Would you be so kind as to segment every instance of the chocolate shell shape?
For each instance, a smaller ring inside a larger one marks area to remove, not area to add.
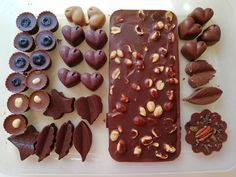
[[[85,33],[85,37],[86,41],[90,47],[91,47],[96,50],[101,49],[102,49],[105,44],[106,44],[108,39],[107,35],[105,31],[101,29],[97,29],[96,31],[92,30],[86,31]]]
[[[34,154],[35,152],[35,146],[38,135],[38,131],[36,130],[34,126],[30,125],[23,134],[19,135],[13,135],[8,138],[9,141],[16,146],[20,154],[20,157],[22,161],[29,157],[29,156]]]
[[[96,7],[93,6],[89,8],[87,12],[89,19],[89,24],[91,29],[95,30],[101,28],[104,24],[106,20],[106,18],[104,14],[101,10]]]
[[[92,96],[85,97],[81,97],[75,101],[75,109],[76,109],[78,114],[83,118],[81,119],[85,119],[92,125],[94,121],[98,118],[99,114],[102,112],[103,106],[101,99],[98,95],[90,95]]]
[[[202,26],[199,24],[195,23],[195,20],[191,17],[189,16],[181,22],[178,27],[178,30],[180,39],[186,40],[190,40],[195,38],[200,34],[202,30]]]
[[[62,27],[62,33],[66,41],[70,44],[75,47],[77,46],[81,43],[82,43],[85,38],[85,35],[83,30],[81,26],[74,26],[72,27],[68,25]]]
[[[204,8],[198,7],[194,9],[189,16],[191,16],[195,21],[197,23],[201,25],[203,25],[207,23],[212,17],[214,15],[214,11],[210,8],[202,9]]]
[[[76,66],[78,64],[83,60],[83,55],[80,50],[79,48],[71,48],[67,46],[61,46],[59,50],[59,53],[65,64],[70,67]]]
[[[214,72],[216,71],[213,67],[213,66],[208,63],[204,60],[196,60],[198,61],[190,62],[190,63],[186,65],[185,72],[189,75],[191,76],[197,73],[205,72],[210,71]]]
[[[45,158],[50,155],[50,153],[53,149],[54,148],[55,138],[57,130],[55,124],[50,124],[42,129],[42,130],[39,134],[37,139],[36,148],[35,154],[39,157],[38,161],[40,162],[41,161]]]
[[[88,73],[85,73],[81,74],[81,80],[84,85],[89,89],[92,91],[94,91],[98,89],[102,84],[104,79],[103,80],[103,76],[99,73],[91,73],[93,74]]]
[[[223,91],[215,87],[206,87],[195,90],[189,97],[188,97],[183,100],[193,104],[201,105],[205,105],[210,104],[214,102],[219,99],[223,92]]]
[[[193,61],[200,57],[205,51],[206,51],[207,47],[206,43],[202,41],[198,41],[192,40],[191,41],[187,41],[183,46],[181,50],[182,55],[187,59],[190,61]]]
[[[104,52],[101,50],[94,51],[90,50],[88,51],[86,51],[84,55],[84,57],[88,65],[92,67],[93,69],[98,70],[106,63],[107,58],[105,52]]]
[[[85,19],[85,18],[82,8],[78,6],[70,6],[72,7],[68,7],[65,11],[65,15],[68,21],[71,22],[72,22],[77,25],[84,26],[86,24]]]
[[[66,156],[69,152],[70,147],[71,149],[72,143],[74,127],[73,125],[69,120],[68,122],[63,124],[60,128],[57,133],[55,147],[55,151],[59,156],[59,160]]]
[[[214,24],[210,26],[206,29],[205,29],[201,35],[202,36],[199,36],[197,40],[199,41],[203,41],[209,46],[213,45],[219,41],[221,36],[221,31],[219,26],[215,24]]]
[[[73,143],[76,149],[80,154],[82,158],[82,161],[85,161],[87,155],[90,149],[92,142],[92,133],[90,129],[86,123],[82,121],[76,126],[73,136]]]
[[[71,71],[65,68],[61,68],[59,69],[57,74],[59,79],[62,83],[62,84],[68,88],[72,87],[76,85],[80,82],[80,74],[76,71],[72,71],[71,69]]]

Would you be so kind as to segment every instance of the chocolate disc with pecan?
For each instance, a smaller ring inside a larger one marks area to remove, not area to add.
[[[225,122],[221,120],[221,116],[217,113],[213,113],[209,110],[205,109],[207,110],[204,110],[200,113],[195,113],[191,116],[191,120],[185,125],[185,129],[187,133],[185,138],[187,143],[191,144],[192,146],[192,150],[197,153],[202,152],[206,155],[210,155],[213,151],[219,151],[222,147],[222,143],[226,141],[227,139],[227,135],[225,131],[226,131],[227,126],[226,122]]]

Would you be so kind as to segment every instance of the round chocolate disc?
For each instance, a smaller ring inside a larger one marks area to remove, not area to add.
[[[11,57],[9,61],[9,65],[12,70],[18,72],[23,72],[27,71],[31,69],[30,65],[29,58],[26,54],[19,52],[15,52],[17,53],[14,53]]]
[[[11,73],[7,78],[5,84],[6,88],[11,92],[15,93],[19,93],[25,91],[27,89],[26,84],[26,76],[20,73]]]
[[[34,40],[32,36],[25,32],[20,32],[22,33],[18,33],[15,38],[14,41],[14,47],[19,50],[23,52],[29,52],[34,51],[32,50],[36,47],[35,46]]]
[[[37,91],[33,92],[30,96],[29,103],[30,108],[35,111],[39,111],[44,112],[46,110],[50,103],[50,97],[48,93],[44,91]]]
[[[51,59],[48,53],[44,51],[40,50],[36,51],[34,51],[31,56],[29,62],[30,60],[30,64],[32,67],[33,68],[37,70],[43,70],[48,69],[51,65]]]
[[[40,13],[37,20],[38,25],[41,30],[48,30],[54,32],[57,30],[59,25],[58,26],[58,21],[55,15],[52,13],[48,11],[43,11],[45,12]]]
[[[28,122],[27,118],[23,115],[19,115],[13,114],[11,115],[10,115],[5,119],[3,124],[4,128],[9,134],[13,134],[15,135],[20,134],[24,132],[27,126]]]
[[[10,112],[14,113],[15,114],[21,114],[27,111],[29,106],[29,99],[26,95],[17,93],[18,94],[14,94],[10,96],[7,102],[7,106]]]
[[[30,73],[29,74],[26,80],[26,85],[33,90],[40,90],[46,88],[48,85],[49,80],[48,79],[47,75],[45,74],[41,71],[33,71]]]
[[[36,39],[35,40],[36,44],[40,50],[44,50],[49,51],[53,50],[56,46],[56,39],[52,32],[48,31],[42,31],[36,35]]]
[[[37,33],[39,28],[38,29],[36,17],[31,13],[29,12],[25,12],[21,14],[17,17],[16,21],[16,25],[18,29],[24,32],[29,32],[27,33],[33,34]]]

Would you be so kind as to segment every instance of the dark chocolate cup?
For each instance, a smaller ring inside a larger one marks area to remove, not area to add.
[[[58,21],[56,17],[53,13],[48,11],[43,11],[45,12],[40,13],[37,20],[37,23],[41,31],[42,30],[48,30],[52,32],[58,31],[57,30],[59,26]]]
[[[23,52],[32,52],[35,48],[35,44],[34,40],[32,36],[25,32],[21,32],[17,34],[14,40],[14,47],[19,50]]]
[[[9,65],[12,70],[16,72],[26,72],[30,70],[31,68],[29,60],[29,56],[28,56],[25,54],[21,52],[17,52],[13,54],[11,55],[13,56],[11,56],[9,61]]]
[[[37,33],[39,29],[39,27],[38,27],[36,18],[32,13],[28,12],[24,12],[22,13],[18,16],[16,20],[16,24],[17,28],[23,32],[27,32],[32,35]]]

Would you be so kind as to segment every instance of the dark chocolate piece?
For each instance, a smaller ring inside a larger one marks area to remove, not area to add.
[[[56,121],[56,119],[60,119],[65,113],[69,113],[74,111],[74,98],[69,98],[65,97],[63,93],[62,92],[58,92],[56,89],[52,89],[51,94],[51,101],[49,106],[45,112],[44,111],[44,115],[53,117]]]
[[[98,70],[106,63],[107,58],[105,52],[104,52],[101,50],[94,51],[90,50],[89,50],[85,52],[84,57],[88,65],[92,67],[93,69]]]
[[[33,34],[37,33],[39,29],[38,27],[36,18],[32,13],[28,12],[23,12],[25,13],[21,13],[17,18],[16,21],[16,25],[18,29],[24,32],[28,32],[29,34]]]
[[[50,98],[49,94],[45,91],[38,90],[40,91],[35,91],[32,93],[31,93],[29,101],[29,106],[32,110],[37,111],[44,112],[46,110],[50,103]]]
[[[26,91],[28,89],[26,85],[26,76],[20,73],[11,73],[7,78],[5,84],[6,88],[11,92],[14,93],[18,93]]]
[[[52,32],[48,31],[42,31],[40,32],[36,35],[35,42],[37,46],[40,50],[51,51],[55,48],[57,43],[56,44],[56,39]]]
[[[198,7],[196,8],[191,12],[189,16],[191,16],[195,21],[197,23],[201,25],[205,25],[212,17],[214,15],[214,11],[210,8],[202,9],[204,8]]]
[[[75,109],[76,109],[78,114],[83,118],[81,119],[85,119],[92,125],[93,123],[98,117],[102,111],[103,107],[103,105],[101,99],[98,95],[90,95],[92,96],[85,97],[81,97],[75,101]]]
[[[71,149],[72,143],[74,127],[73,125],[69,120],[68,122],[63,124],[60,128],[57,133],[55,147],[55,151],[59,156],[59,160],[66,156],[69,152],[70,147]]]
[[[92,133],[90,129],[86,123],[82,121],[76,126],[73,136],[73,143],[76,149],[80,154],[82,158],[82,161],[85,161],[87,155],[90,149],[92,142]]]
[[[101,28],[102,28],[105,23],[106,19],[105,15],[101,10],[96,7],[93,6],[89,8],[87,12],[89,19],[89,24],[91,29],[95,30]]]
[[[192,147],[193,152],[198,153],[203,152],[204,155],[209,155],[214,151],[219,151],[222,147],[222,143],[226,141],[227,140],[227,136],[226,132],[227,126],[226,122],[223,121],[218,113],[212,113],[212,112],[208,110],[204,110],[200,113],[196,113],[192,114],[191,119],[190,121],[186,123],[185,128],[185,129],[187,133],[185,138],[187,143],[189,143]]]
[[[61,57],[67,66],[71,67],[75,66],[81,62],[82,62],[83,58],[83,55],[79,48],[70,48],[67,46],[61,46],[59,50],[59,53]]]
[[[22,161],[29,157],[29,156],[34,154],[35,152],[35,146],[38,135],[38,131],[36,130],[34,126],[30,125],[31,126],[28,126],[26,130],[23,134],[17,135],[13,135],[8,138],[9,141],[16,146],[20,154],[20,157]]]
[[[26,95],[17,93],[12,95],[11,95],[8,100],[7,103],[8,110],[12,113],[17,114],[21,114],[27,111],[29,107],[29,99]]]
[[[35,46],[34,40],[32,36],[25,32],[20,32],[22,33],[18,33],[15,38],[14,41],[14,47],[19,50],[23,52],[32,52],[34,50]]]
[[[14,53],[10,58],[9,63],[10,68],[14,71],[19,72],[25,72],[30,70],[31,69],[30,65],[29,58],[26,54],[19,52]]]
[[[48,30],[54,32],[58,29],[59,23],[58,25],[58,21],[56,17],[53,13],[48,11],[43,11],[45,12],[40,13],[37,20],[38,25],[41,30]]]
[[[206,87],[195,90],[189,97],[188,97],[183,100],[193,104],[201,105],[205,105],[213,103],[219,99],[223,92],[223,91],[218,88],[214,87]]]
[[[65,68],[61,68],[59,69],[57,74],[59,79],[62,83],[62,84],[68,88],[70,88],[76,85],[80,82],[80,73],[76,72],[78,71],[69,70]]]
[[[29,62],[30,60],[30,65],[36,70],[44,70],[48,69],[51,65],[51,58],[48,53],[42,50],[37,50],[39,51],[35,51],[32,53]]]
[[[98,30],[93,31],[95,30],[90,30],[85,32],[85,37],[87,44],[91,47],[96,50],[101,49],[102,49],[105,44],[106,44],[108,39],[107,35],[105,31],[101,29],[96,29]]]
[[[43,128],[41,132],[39,134],[37,138],[37,142],[35,148],[35,154],[39,157],[38,161],[40,162],[41,161],[45,158],[51,154],[49,153],[53,150],[54,146],[55,140],[57,129],[54,123],[51,124]]]
[[[27,86],[33,90],[39,90],[44,89],[48,86],[49,82],[49,80],[46,74],[45,74],[41,71],[32,71],[32,73],[31,71],[27,77],[26,82]]]
[[[107,126],[109,129],[109,151],[112,158],[117,161],[124,162],[156,162],[173,160],[179,156],[180,152],[180,119],[179,86],[179,66],[178,47],[177,18],[171,11],[157,10],[120,10],[113,13],[110,20],[110,29],[109,48],[110,52],[109,69],[109,111],[107,115]]]
[[[81,81],[86,87],[92,91],[94,91],[98,89],[102,84],[104,79],[103,80],[103,76],[99,73],[95,73],[97,72],[91,74],[89,73],[85,73],[81,74]]]
[[[85,17],[85,16],[81,7],[77,6],[70,6],[72,7],[68,7],[65,11],[65,15],[68,21],[73,23],[77,25],[84,26],[86,24]]]
[[[13,114],[6,117],[6,119],[4,121],[3,126],[6,131],[10,134],[16,135],[18,134],[22,134],[25,130],[27,126],[28,122],[27,118],[23,115],[19,114]]]

